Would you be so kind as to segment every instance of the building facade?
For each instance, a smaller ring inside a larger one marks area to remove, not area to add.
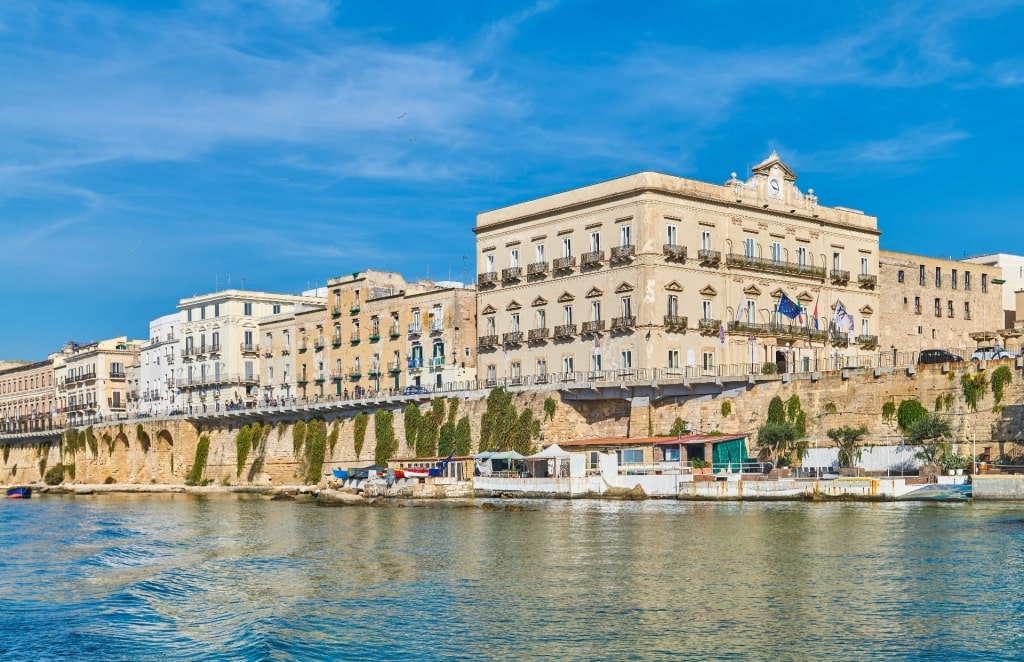
[[[928,349],[946,349],[959,353],[969,353],[978,343],[995,342],[1004,328],[1003,288],[1000,283],[1002,270],[998,267],[882,250],[879,257],[879,278],[882,291],[880,325],[880,347],[898,352]]]
[[[34,432],[53,429],[55,424],[55,394],[53,364],[52,358],[45,361],[30,363],[9,363],[0,369],[0,433],[8,434]]]
[[[141,348],[140,356],[138,413],[147,416],[169,415],[172,411],[180,411],[179,393],[175,383],[175,371],[181,364],[181,336],[180,332],[181,316],[178,312],[166,315],[150,322],[150,340]]]
[[[78,426],[107,420],[128,418],[127,403],[128,394],[127,367],[138,360],[143,341],[130,340],[125,336],[86,344],[70,343],[53,355],[53,365],[58,425]]]
[[[1003,280],[1002,297],[1002,305],[1004,316],[1003,327],[1008,329],[1017,326],[1017,320],[1024,321],[1024,312],[1017,304],[1017,293],[1024,290],[1024,256],[1002,253],[994,253],[975,256],[963,259],[963,262],[999,268],[1000,273],[996,278]]]
[[[477,218],[479,373],[489,382],[612,377],[644,371],[714,375],[723,370],[744,371],[807,369],[877,348],[879,293],[877,288],[878,232],[876,218],[852,209],[821,207],[812,189],[803,194],[795,184],[797,176],[773,153],[743,182],[734,175],[722,186],[651,172],[646,172],[482,213]],[[793,319],[778,312],[785,296],[800,312]]]
[[[192,412],[218,411],[229,408],[255,406],[260,396],[261,355],[259,344],[259,323],[261,318],[282,313],[297,306],[323,304],[323,299],[318,297],[237,290],[224,291],[183,299],[179,303],[181,343],[180,349],[181,361],[175,372],[175,385],[179,392],[183,411]]]

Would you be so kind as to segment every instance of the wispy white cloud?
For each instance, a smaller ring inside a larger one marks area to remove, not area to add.
[[[956,145],[971,137],[968,132],[946,125],[913,126],[896,135],[883,138],[851,142],[836,148],[813,152],[802,153],[794,149],[787,149],[788,159],[795,167],[820,173],[849,171],[862,173],[866,170],[885,169],[890,176],[914,172],[924,163],[952,157]]]

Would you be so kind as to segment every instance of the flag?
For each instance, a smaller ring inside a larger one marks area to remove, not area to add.
[[[779,313],[790,319],[796,319],[801,313],[800,307],[790,299],[784,292],[781,296],[777,309]]]
[[[735,321],[737,324],[740,323],[745,309],[747,305],[747,299],[743,299],[737,307],[736,312]]]
[[[814,330],[819,330],[819,325],[818,304],[818,300],[816,299],[813,315]]]
[[[720,343],[723,347],[725,343],[726,333],[724,323],[720,323],[719,335]]]
[[[854,328],[854,320],[852,315],[848,312],[846,310],[840,302],[837,302],[836,307],[834,320],[837,327],[849,333],[852,333]]]

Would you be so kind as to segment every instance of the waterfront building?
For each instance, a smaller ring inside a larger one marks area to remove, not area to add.
[[[1005,317],[1002,328],[1014,328],[1018,320],[1024,322],[1024,312],[1017,304],[1017,293],[1024,290],[1024,256],[1002,253],[993,253],[969,257],[962,260],[964,262],[999,268],[1000,274],[996,277],[1004,281],[1002,291],[1002,309]]]
[[[147,416],[166,415],[173,411],[180,410],[179,394],[175,384],[175,371],[181,364],[181,336],[180,332],[181,314],[176,312],[158,318],[150,322],[150,341],[142,347],[140,354],[139,395],[137,413]]]
[[[4,362],[0,368],[0,433],[8,434],[32,432],[53,429],[54,425],[55,393],[52,357],[44,361],[36,362]]]
[[[76,426],[107,420],[127,417],[127,367],[137,361],[143,341],[139,340],[130,340],[125,336],[83,344],[70,342],[51,357],[56,389],[57,425]]]
[[[264,403],[281,403],[289,401],[297,395],[296,367],[299,356],[299,329],[296,320],[296,316],[318,315],[322,317],[326,315],[327,304],[325,300],[316,304],[300,304],[290,310],[262,318],[259,324],[260,348],[263,371],[261,382],[262,398]],[[303,355],[309,351],[308,338],[303,346]]]
[[[610,378],[635,375],[642,371],[715,375],[723,370],[808,369],[838,357],[876,351],[879,293],[877,288],[878,232],[876,218],[851,208],[821,206],[812,189],[804,193],[795,184],[797,176],[774,152],[743,181],[734,175],[721,186],[654,172],[644,172],[478,214],[475,230],[478,271],[479,369],[488,383]]]
[[[323,297],[238,290],[233,289],[182,299],[179,303],[181,343],[180,349],[181,363],[175,370],[175,385],[180,394],[183,409],[192,412],[218,411],[230,407],[255,405],[260,395],[259,387],[261,371],[259,340],[259,323],[261,318],[282,313],[297,306],[323,305]]]
[[[1005,344],[1007,339],[1000,335],[1004,328],[1003,293],[999,267],[883,250],[879,253],[879,271],[880,287],[885,294],[881,297],[879,346],[882,351],[919,351],[923,349],[947,349],[969,354],[979,342],[992,343],[999,338]]]
[[[362,397],[380,392],[398,392],[410,384],[449,389],[455,382],[475,380],[475,290],[459,283],[423,281],[408,282],[398,273],[375,270],[367,270],[328,280],[327,305],[265,319],[259,333],[271,350],[267,357],[280,381],[274,392],[281,396],[313,399]]]

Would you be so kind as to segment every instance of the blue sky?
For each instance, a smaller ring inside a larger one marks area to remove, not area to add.
[[[111,2],[37,2],[0,4],[0,358],[41,359],[68,340],[86,341],[120,335],[147,338],[149,320],[172,311],[179,298],[228,286],[293,293],[337,275],[370,267],[397,270],[409,277],[473,278],[475,213],[644,169],[715,182],[744,171],[775,149],[825,205],[851,206],[878,216],[883,248],[951,257],[988,252],[1024,253],[1023,195],[1018,160],[1024,104],[1024,3],[1004,1],[881,3],[606,2],[573,0],[535,2],[352,2],[321,0]]]

